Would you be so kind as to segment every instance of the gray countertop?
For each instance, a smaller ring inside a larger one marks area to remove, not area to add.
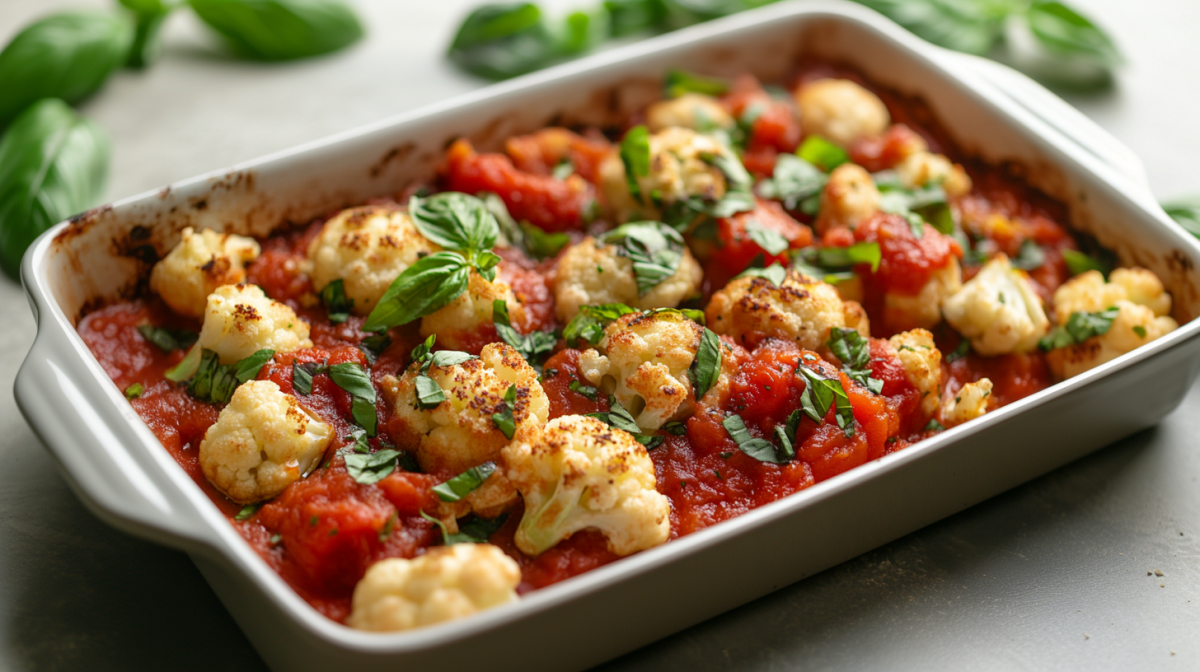
[[[1200,452],[1200,389],[1195,389],[1165,422],[1062,469],[788,588],[611,662],[610,669],[825,669],[1200,668]],[[0,669],[84,669],[261,670],[264,666],[186,555],[119,534],[96,520],[75,498],[14,406],[11,382],[34,337],[34,324],[19,286],[0,278],[0,511]],[[481,86],[481,82],[455,72],[440,55],[469,0],[422,3],[357,0],[370,38],[345,53],[307,62],[265,66],[228,59],[188,15],[171,17],[163,60],[145,73],[123,72],[82,108],[112,134],[114,153],[109,198],[123,197],[349,128]],[[1164,198],[1200,193],[1200,124],[1195,123],[1200,77],[1200,3],[1184,0],[1091,0],[1077,3],[1115,33],[1129,61],[1113,91],[1069,99],[1142,157],[1156,194]],[[36,16],[60,5],[107,4],[101,0],[6,0],[0,4],[0,44]]]

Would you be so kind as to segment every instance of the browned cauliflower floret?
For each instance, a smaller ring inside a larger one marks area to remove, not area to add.
[[[628,433],[586,416],[570,415],[551,420],[544,428],[510,444],[503,452],[506,474],[524,498],[525,512],[515,537],[516,546],[527,555],[538,555],[578,531],[595,528],[605,536],[610,551],[623,556],[664,543],[669,537],[670,501],[656,490],[655,468],[645,448]]]
[[[832,171],[820,197],[820,207],[815,226],[818,235],[822,235],[831,228],[842,226],[853,229],[860,223],[879,211],[881,196],[870,174],[863,167],[848,163],[840,166]]]
[[[716,99],[706,95],[695,93],[686,93],[676,98],[660,101],[653,104],[646,110],[646,123],[649,131],[654,132],[673,127],[685,128],[703,132],[713,129],[732,129],[735,125],[734,119]]]
[[[957,258],[951,257],[947,265],[932,273],[929,279],[918,294],[914,295],[886,292],[884,298],[884,322],[896,328],[910,329],[917,328],[934,328],[942,319],[941,307],[946,299],[962,289],[961,271]]]
[[[282,353],[313,347],[309,335],[309,325],[298,317],[290,307],[270,299],[259,286],[242,284],[221,286],[208,297],[203,324],[198,343],[200,347],[214,351],[222,364],[231,364],[247,357],[262,349],[270,349]]]
[[[682,251],[682,259],[675,273],[640,296],[632,260],[619,254],[617,246],[600,243],[589,237],[565,251],[559,260],[555,272],[554,289],[557,317],[565,324],[578,314],[580,306],[619,303],[642,309],[675,306],[699,290],[703,274],[699,264],[686,247]]]
[[[508,284],[499,280],[489,281],[475,272],[471,272],[467,289],[450,303],[421,320],[420,333],[424,338],[436,333],[439,344],[449,349],[469,349],[472,344],[478,342],[480,329],[493,325],[493,302],[498,299],[506,302],[512,322],[518,324],[524,321],[524,308]]]
[[[630,191],[623,162],[616,151],[605,159],[600,168],[600,182],[608,205],[622,222],[635,218],[659,220],[662,214],[650,195],[654,194],[658,202],[665,206],[690,197],[697,197],[709,201],[716,201],[723,197],[728,187],[724,173],[714,165],[712,157],[725,155],[736,161],[728,149],[715,139],[686,128],[671,127],[652,134],[649,139],[650,157],[649,174],[636,178],[642,198],[636,199]]]
[[[1054,295],[1056,320],[1060,326],[1067,325],[1074,312],[1098,313],[1111,307],[1118,310],[1107,332],[1068,346],[1056,348],[1047,353],[1047,361],[1053,374],[1060,380],[1072,377],[1133,350],[1178,328],[1177,322],[1167,314],[1171,307],[1171,298],[1153,272],[1139,268],[1113,270],[1107,283],[1099,272],[1091,271],[1079,275],[1058,288]]]
[[[909,155],[894,168],[902,185],[910,189],[939,183],[949,197],[958,197],[969,193],[972,187],[972,182],[962,165],[952,163],[945,155],[921,151]]]
[[[511,406],[516,428],[514,438],[544,423],[549,415],[549,401],[537,379],[537,373],[515,349],[501,342],[484,346],[480,356],[451,366],[430,366],[426,375],[437,383],[447,399],[434,408],[423,410],[419,407],[416,383],[420,365],[415,364],[397,381],[387,384],[385,389],[395,408],[393,436],[402,447],[415,450],[418,462],[425,472],[454,475],[485,462],[499,460],[501,449],[511,441],[496,424],[492,414],[501,413],[506,406],[505,396],[510,387],[515,387],[515,401]],[[515,502],[516,493],[498,469],[484,484],[464,499],[468,506],[458,513],[464,515],[471,510],[485,517],[494,517]]]
[[[387,558],[372,565],[356,585],[352,600],[352,610],[346,624],[356,629],[372,631],[404,631],[466,617],[481,611],[517,601],[516,587],[521,577],[519,566],[500,549],[489,544],[460,543],[452,546],[431,548],[425,554],[413,559]]]
[[[943,313],[947,321],[966,338],[970,339],[973,349],[980,354],[987,356],[1024,352],[1034,349],[1049,327],[1041,302],[1023,271],[1013,268],[1005,254],[1000,254],[987,262],[977,275],[954,294],[944,301]]]
[[[246,278],[245,264],[257,258],[261,251],[257,242],[250,238],[207,230],[197,233],[190,226],[182,231],[180,242],[152,269],[149,286],[176,312],[182,315],[199,318],[203,316],[208,296],[220,286],[242,283]]]
[[[308,413],[293,396],[284,393],[272,381],[248,381],[238,387],[214,424],[207,430],[199,448],[199,461],[206,478],[219,490],[236,502],[246,504],[274,497],[310,471],[318,464],[334,434],[332,429]]]
[[[958,425],[981,416],[986,413],[991,394],[993,383],[987,378],[983,378],[978,381],[966,384],[955,394],[946,398],[941,405],[941,422],[946,427]]]
[[[937,409],[941,385],[941,354],[934,343],[932,333],[923,329],[914,329],[891,337],[888,341],[904,368],[907,379],[921,394],[920,411],[927,417],[931,417]]]
[[[869,336],[869,325],[865,312],[855,302],[844,302],[831,285],[813,279],[790,269],[781,285],[777,287],[767,278],[749,276],[737,278],[713,295],[706,309],[707,324],[715,333],[732,336],[738,342],[745,343],[748,336],[781,338],[793,341],[805,349],[820,350],[824,348],[833,327],[854,328],[865,336]]]
[[[634,313],[623,316],[608,326],[597,350],[586,350],[581,357],[581,370],[586,378],[606,392],[614,394],[619,403],[630,412],[643,430],[655,430],[667,422],[691,415],[692,387],[688,373],[700,345],[703,327],[678,312],[647,313]]]
[[[795,93],[795,98],[801,112],[801,125],[807,135],[818,135],[847,148],[857,139],[882,134],[890,124],[890,116],[886,107],[877,96],[852,81],[841,79],[820,79],[801,86]]]
[[[370,205],[344,210],[326,223],[319,234],[309,245],[308,256],[312,263],[311,277],[314,289],[319,291],[335,280],[342,279],[346,296],[353,301],[353,312],[360,315],[368,315],[395,278],[422,257],[442,248],[422,236],[406,212],[394,206]]]

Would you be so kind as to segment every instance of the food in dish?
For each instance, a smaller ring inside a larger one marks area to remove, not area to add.
[[[479,152],[464,139],[451,144],[436,180],[257,240],[190,230],[153,270],[147,292],[93,310],[80,320],[79,334],[163,444],[267,563],[314,607],[336,621],[369,630],[404,630],[464,616],[710,526],[894,452],[1114,358],[1174,329],[1170,296],[1149,270],[1106,268],[1105,252],[1069,230],[1065,209],[1003,170],[961,157],[923,107],[829,63],[810,62],[782,87],[765,87],[747,75],[728,82],[675,73],[666,89],[682,94],[654,104],[619,128],[547,129],[508,139],[502,152]]]

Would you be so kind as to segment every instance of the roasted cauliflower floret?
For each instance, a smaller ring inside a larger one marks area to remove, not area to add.
[[[293,396],[284,393],[272,381],[248,381],[237,388],[215,424],[209,427],[199,447],[199,461],[204,475],[218,489],[235,502],[246,504],[272,498],[313,469],[319,462],[334,435],[333,430],[306,411]]]
[[[499,460],[501,449],[511,441],[493,421],[493,415],[510,406],[515,422],[514,438],[544,423],[549,415],[549,401],[537,378],[537,373],[514,348],[502,343],[492,343],[484,347],[480,356],[452,366],[430,366],[426,375],[438,384],[446,399],[434,408],[423,410],[418,406],[417,381],[420,365],[412,365],[399,380],[385,383],[385,391],[394,407],[393,437],[403,447],[415,451],[418,462],[424,471],[452,476],[485,462]],[[472,511],[485,517],[494,517],[516,501],[516,493],[498,469],[486,482],[463,500],[468,504],[458,515]],[[515,387],[515,402],[509,406],[504,398],[510,387]]]
[[[259,244],[250,238],[206,229],[197,233],[189,226],[182,231],[180,242],[161,260],[153,267],[150,278],[150,287],[176,312],[182,315],[199,318],[203,316],[208,296],[220,286],[241,283],[246,279],[245,265],[258,257],[261,251]]]
[[[986,413],[992,390],[994,384],[987,378],[982,378],[975,382],[965,384],[956,394],[947,397],[941,405],[942,426],[949,427],[961,424],[981,416]]]
[[[1072,312],[1096,312],[1115,305],[1120,301],[1126,301],[1149,308],[1158,317],[1167,315],[1171,312],[1172,300],[1159,279],[1153,272],[1143,268],[1120,268],[1113,270],[1108,281],[1097,271],[1089,271],[1073,278],[1058,288],[1054,295],[1055,312],[1058,324],[1065,325]]]
[[[646,123],[649,131],[654,132],[673,127],[685,128],[703,132],[715,129],[729,129],[735,126],[735,121],[726,109],[715,99],[706,95],[695,93],[687,93],[676,98],[657,102],[651,105],[646,112]]]
[[[690,415],[692,387],[688,374],[700,344],[704,328],[676,311],[647,314],[638,313],[628,314],[609,324],[597,350],[588,349],[580,358],[581,370],[586,378],[606,392],[614,394],[618,402],[633,414],[638,425],[644,430],[656,430],[668,421]]]
[[[642,309],[677,306],[682,301],[699,291],[703,273],[700,265],[685,246],[682,251],[682,258],[675,273],[640,296],[632,261],[619,253],[616,245],[606,245],[590,237],[567,249],[558,262],[555,273],[554,289],[557,317],[565,324],[578,314],[580,306],[619,303]]]
[[[881,135],[890,124],[890,116],[886,107],[877,96],[854,82],[842,79],[820,79],[801,86],[795,93],[795,99],[801,111],[801,123],[806,135],[819,135],[846,148],[859,138]]]
[[[942,317],[941,308],[946,298],[959,292],[962,288],[961,269],[956,257],[951,257],[946,265],[934,272],[916,295],[910,295],[893,292],[886,292],[884,298],[884,322],[898,329],[932,328],[940,322]]]
[[[669,537],[670,501],[657,491],[654,466],[645,448],[628,433],[587,416],[571,415],[552,419],[544,428],[510,444],[502,451],[507,477],[522,494],[525,510],[514,541],[522,552],[535,557],[578,531],[594,528],[605,536],[610,551],[623,556],[664,543]]]
[[[298,317],[290,307],[270,299],[259,286],[241,284],[221,286],[208,297],[203,324],[198,342],[200,347],[214,351],[222,364],[231,364],[247,357],[262,349],[270,349],[282,353],[313,347],[309,335],[309,325]]]
[[[964,285],[962,289],[944,301],[943,312],[946,319],[960,334],[969,339],[974,350],[982,355],[989,356],[1023,352],[1034,349],[1049,327],[1041,302],[1023,271],[1013,268],[1008,258],[1002,253],[986,263],[976,276]]]
[[[820,197],[820,207],[815,224],[818,235],[822,235],[830,229],[841,226],[853,229],[880,209],[880,194],[870,174],[863,167],[848,163],[840,166],[832,171]]]
[[[469,279],[467,290],[445,306],[422,319],[419,332],[424,338],[436,333],[439,344],[449,349],[466,350],[479,341],[480,329],[493,325],[493,302],[498,299],[506,302],[511,320],[515,325],[524,322],[524,308],[508,284],[499,280],[489,281],[473,271]]]
[[[819,350],[824,348],[833,327],[853,328],[866,337],[870,334],[866,313],[855,302],[844,302],[831,285],[813,279],[790,269],[781,285],[776,286],[766,278],[748,276],[735,279],[713,295],[706,309],[707,324],[715,333],[727,335],[744,344],[748,336],[755,338],[772,337],[792,340],[804,349]]]
[[[972,187],[972,182],[962,165],[952,163],[945,155],[921,151],[909,155],[894,168],[902,185],[911,189],[939,183],[949,197],[958,197],[969,193]]]
[[[346,624],[356,629],[372,631],[404,631],[466,617],[481,611],[517,601],[516,587],[521,577],[519,566],[498,547],[487,544],[460,543],[452,546],[431,548],[425,554],[413,559],[387,558],[372,565],[355,587],[352,599],[352,610]]]
[[[657,203],[665,206],[690,197],[698,197],[707,201],[716,201],[723,197],[728,187],[725,175],[714,164],[712,157],[720,155],[730,155],[730,151],[715,139],[687,128],[671,127],[652,134],[649,139],[650,161],[648,174],[637,178],[641,198],[637,199],[630,192],[623,163],[618,152],[613,151],[600,166],[601,187],[608,206],[616,213],[618,221],[628,221],[636,214],[641,219],[662,219]]]
[[[308,248],[308,257],[312,264],[311,277],[314,289],[318,292],[335,280],[342,279],[346,296],[353,301],[353,313],[361,315],[368,315],[395,278],[422,257],[442,249],[422,235],[406,212],[394,206],[369,205],[344,210],[327,222]]]
[[[1106,333],[1089,338],[1080,343],[1052,350],[1047,353],[1047,362],[1053,374],[1060,380],[1072,377],[1120,356],[1165,335],[1178,328],[1177,322],[1169,316],[1156,316],[1152,308],[1124,300],[1116,301],[1117,314]]]
[[[915,329],[890,337],[889,342],[905,370],[906,378],[921,393],[920,410],[927,417],[931,417],[937,409],[941,385],[941,354],[934,342],[932,334],[924,329]]]

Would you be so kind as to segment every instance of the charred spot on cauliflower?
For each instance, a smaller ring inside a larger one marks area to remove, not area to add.
[[[220,412],[217,422],[207,430],[199,448],[199,461],[205,477],[219,490],[235,502],[247,504],[274,497],[310,471],[318,464],[333,436],[333,430],[306,411],[293,396],[284,393],[272,381],[248,381],[237,388],[227,406]]]
[[[581,306],[620,303],[640,309],[674,307],[699,290],[703,274],[700,265],[686,247],[682,250],[682,257],[676,272],[640,296],[632,260],[620,254],[617,245],[606,245],[589,236],[579,243],[568,248],[559,259],[554,273],[553,288],[558,319],[565,324],[577,315]]]
[[[597,350],[586,350],[580,357],[581,372],[593,384],[614,395],[619,403],[633,415],[639,427],[647,431],[656,430],[669,421],[691,415],[692,387],[688,372],[695,358],[704,331],[700,325],[677,312],[630,313],[609,324]]]
[[[312,264],[311,277],[314,289],[319,292],[336,279],[342,279],[346,296],[353,301],[353,313],[361,315],[369,314],[395,278],[422,257],[442,249],[421,235],[406,211],[393,206],[371,205],[344,210],[327,222],[308,248],[308,257]]]
[[[833,287],[790,269],[783,281],[778,287],[767,278],[747,276],[735,279],[714,294],[706,309],[707,324],[716,333],[730,336],[742,344],[762,338],[773,337],[793,341],[802,348],[816,351],[824,349],[832,328],[852,328],[869,337],[869,324],[865,313],[855,302],[844,302]]]
[[[400,379],[385,382],[385,390],[394,406],[393,437],[401,447],[415,451],[418,462],[425,472],[452,476],[485,462],[499,460],[501,449],[511,441],[496,425],[492,416],[508,407],[505,396],[511,386],[515,388],[515,402],[511,405],[515,426],[514,439],[541,425],[549,416],[549,400],[537,379],[537,373],[514,348],[502,343],[493,343],[484,347],[479,357],[446,367],[430,366],[426,374],[438,384],[447,399],[434,408],[423,410],[418,406],[417,381],[420,365],[414,364]],[[457,515],[464,515],[471,511],[488,518],[494,517],[516,502],[516,493],[498,469],[484,484],[464,499],[467,504]]]
[[[593,528],[605,536],[609,551],[623,556],[665,543],[669,536],[670,501],[657,491],[654,466],[645,448],[629,434],[591,417],[572,415],[552,419],[545,427],[506,447],[503,454],[507,477],[521,493],[525,504],[525,511],[515,537],[516,546],[527,555],[536,556],[578,531]]]
[[[670,127],[649,136],[650,161],[648,174],[637,178],[641,199],[636,199],[630,190],[623,163],[618,152],[611,153],[600,166],[601,187],[608,206],[615,214],[618,221],[624,222],[634,218],[659,220],[662,216],[659,206],[667,206],[690,197],[712,202],[721,199],[726,193],[728,186],[725,175],[714,165],[713,157],[730,154],[729,150],[715,139],[686,128]]]
[[[481,611],[517,601],[516,587],[521,577],[519,565],[494,545],[462,543],[447,547],[433,548],[415,559],[387,558],[372,565],[355,587],[352,599],[352,609],[346,623],[355,629],[384,632],[409,630],[466,617]]]
[[[961,424],[981,416],[986,413],[992,390],[994,384],[987,378],[983,378],[978,381],[965,384],[956,394],[947,396],[941,405],[941,421],[944,426],[949,427]]]
[[[493,325],[493,305],[495,300],[505,301],[512,321],[519,324],[524,321],[524,308],[508,284],[499,280],[489,281],[476,272],[471,272],[466,290],[447,305],[421,319],[420,333],[424,338],[436,333],[439,344],[449,349],[468,350],[478,343],[480,330]]]
[[[795,93],[795,99],[801,111],[801,122],[806,134],[818,135],[847,148],[858,138],[881,135],[890,124],[890,116],[884,103],[874,94],[854,82],[843,79],[820,79],[801,86]]]
[[[203,323],[198,342],[199,347],[214,351],[222,364],[231,364],[247,357],[262,349],[270,349],[280,354],[313,347],[308,323],[300,319],[290,307],[270,299],[259,286],[240,284],[222,286],[208,296]]]
[[[1025,352],[1034,349],[1049,327],[1041,302],[1023,271],[1013,268],[1005,254],[999,254],[985,264],[978,274],[957,292],[944,301],[943,313],[947,321],[966,338],[970,339],[973,349],[981,355],[989,356]]]
[[[847,227],[852,229],[875,213],[879,211],[881,198],[880,193],[871,176],[863,167],[848,163],[838,167],[831,172],[828,180],[821,192],[820,207],[815,224],[816,231],[820,235],[835,227]]]
[[[935,345],[932,334],[924,329],[914,329],[891,337],[888,341],[905,370],[906,378],[921,393],[920,409],[925,417],[932,417],[937,408],[941,386],[941,353]]]
[[[651,105],[646,112],[646,123],[649,131],[656,132],[672,127],[685,128],[703,132],[714,129],[729,129],[735,126],[735,120],[719,101],[707,95],[695,93],[686,93],[676,98],[659,101]]]
[[[182,315],[199,318],[203,316],[208,296],[220,286],[242,283],[246,278],[245,265],[258,257],[261,252],[259,244],[250,238],[206,229],[197,233],[190,226],[182,230],[180,242],[161,260],[153,267],[150,278],[150,288],[156,293],[176,312]]]

